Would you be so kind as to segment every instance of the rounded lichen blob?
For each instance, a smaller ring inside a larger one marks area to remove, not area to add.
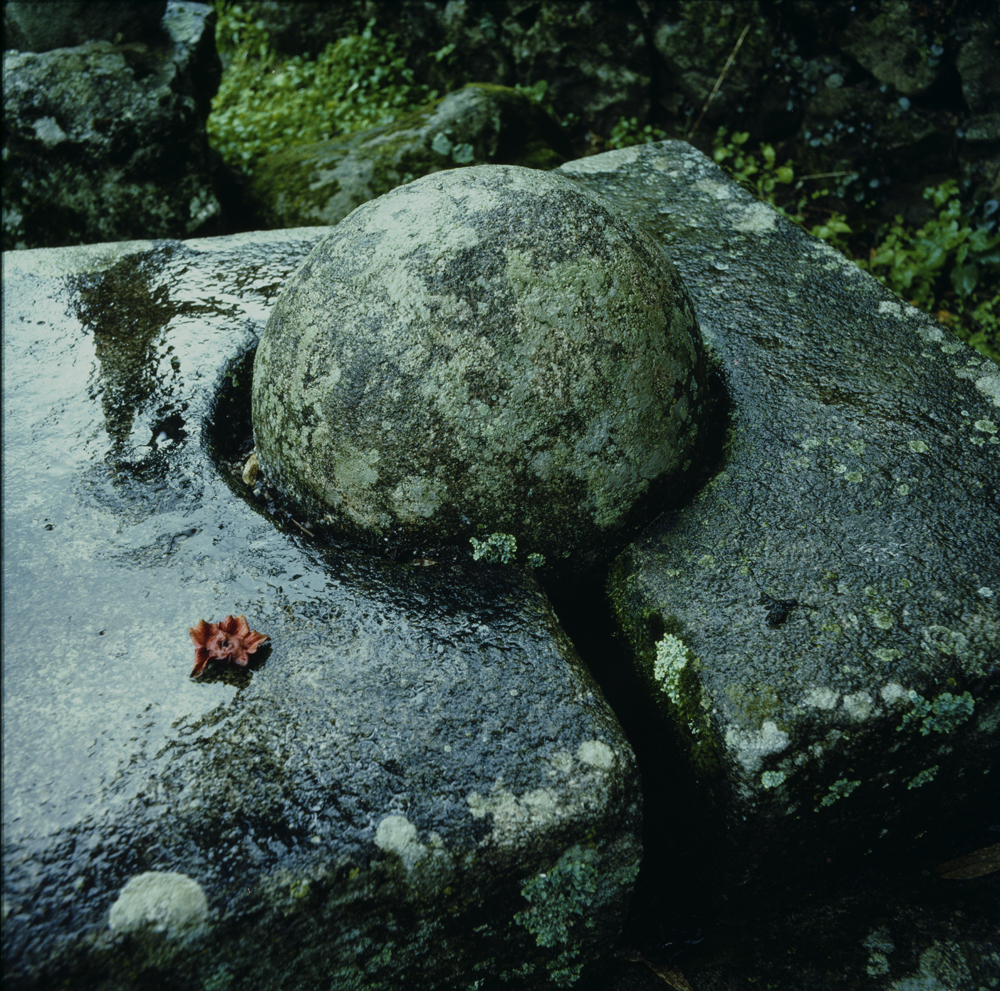
[[[319,243],[280,295],[261,338],[254,365],[253,420],[258,460],[265,479],[309,514],[365,539],[461,544],[490,533],[511,534],[524,553],[542,554],[550,564],[581,568],[600,562],[645,520],[695,456],[707,412],[706,365],[690,301],[676,272],[651,238],[565,176],[511,166],[486,166],[435,173],[356,208]]]

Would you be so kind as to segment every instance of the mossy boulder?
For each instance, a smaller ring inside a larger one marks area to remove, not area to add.
[[[358,206],[418,177],[463,165],[508,164],[551,169],[561,164],[572,151],[558,124],[539,104],[517,89],[478,83],[469,85],[388,124],[321,142],[286,149],[263,159],[247,189],[247,201],[266,227],[279,228],[337,223]]]
[[[607,557],[670,493],[699,454],[709,402],[705,363],[687,294],[669,261],[645,234],[564,177],[518,167],[486,166],[425,177],[358,209],[319,245],[281,294],[262,337],[254,368],[253,419],[258,458],[266,477],[289,498],[363,539],[450,543],[493,532],[512,534],[525,551],[543,554],[549,562],[583,569]]]

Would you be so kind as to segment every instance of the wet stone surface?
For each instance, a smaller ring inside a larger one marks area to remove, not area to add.
[[[394,563],[312,541],[309,518],[266,515],[238,480],[249,448],[248,382],[255,343],[277,292],[325,230],[304,230],[200,242],[98,246],[4,257],[4,980],[12,987],[136,988],[343,987],[461,987],[572,982],[580,959],[611,945],[638,856],[637,776],[629,748],[530,577],[457,561]],[[644,863],[630,917],[608,970],[576,984],[605,991],[663,988],[663,968],[678,967],[696,990],[964,991],[1000,981],[997,793],[988,786],[996,754],[997,434],[1000,381],[996,368],[748,196],[687,145],[667,143],[584,159],[563,170],[640,223],[670,252],[692,297],[714,374],[725,384],[731,430],[701,493],[658,519],[619,560],[609,591],[624,636],[600,630],[601,592],[583,588],[557,600],[564,625],[613,700],[643,772]],[[220,669],[193,683],[187,626],[234,612],[273,638],[243,673]]]
[[[291,523],[276,525],[239,481],[240,446],[249,436],[249,359],[275,294],[323,231],[307,230],[189,242],[128,243],[10,254],[4,256],[4,720],[4,967],[7,987],[134,988],[168,980],[171,987],[467,987],[476,971],[507,976],[510,987],[573,979],[616,938],[640,860],[637,774],[629,745],[534,581],[527,573],[456,561],[407,565],[319,545]],[[271,638],[244,669],[213,667],[195,682],[188,626],[238,613]]]
[[[647,228],[674,260],[695,302],[700,329],[729,396],[729,432],[716,472],[689,505],[664,515],[621,555],[607,586],[654,720],[662,720],[659,747],[683,751],[721,849],[713,864],[723,890],[759,902],[766,892],[786,900],[850,865],[927,851],[932,838],[965,821],[1000,825],[992,769],[998,756],[1000,704],[1000,369],[950,336],[932,318],[903,303],[850,262],[743,191],[707,159],[677,141],[568,163],[563,169]],[[669,814],[679,830],[690,834],[698,817]]]

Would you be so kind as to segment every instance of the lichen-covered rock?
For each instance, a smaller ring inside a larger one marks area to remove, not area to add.
[[[561,175],[505,166],[484,166],[425,177],[356,210],[321,243],[284,290],[263,333],[254,368],[253,417],[259,463],[269,480],[288,497],[361,537],[454,543],[490,531],[513,534],[525,552],[544,554],[550,563],[583,568],[603,559],[681,480],[705,436],[707,373],[687,295],[673,268],[647,236]]]
[[[214,192],[205,127],[211,100],[219,84],[220,66],[214,43],[215,13],[205,4],[170,2],[162,21],[163,35],[155,44],[100,41],[41,53],[4,52],[3,249],[160,237],[185,237],[217,232],[222,212]]]
[[[60,0],[60,2],[4,2],[4,50],[44,52],[57,48],[76,46],[92,40],[126,43],[151,39],[158,29],[167,6],[166,0],[133,0],[129,2],[103,2],[92,0]]]
[[[508,87],[478,83],[469,85],[391,123],[322,142],[286,149],[262,159],[246,192],[246,200],[265,226],[275,229],[337,223],[358,206],[416,178],[460,165],[509,164],[540,168],[556,168],[572,151],[558,124],[542,108],[523,93]]]
[[[634,652],[635,670],[663,727],[661,755],[682,746],[724,847],[711,856],[730,892],[748,883],[747,898],[809,887],[836,869],[908,855],[945,827],[997,801],[993,773],[1000,742],[1000,562],[995,550],[1000,526],[1000,369],[950,335],[936,320],[899,300],[857,266],[755,199],[704,157],[678,141],[568,163],[562,169],[648,229],[672,254],[698,309],[699,326],[724,377],[732,404],[733,432],[719,470],[694,500],[650,526],[615,562],[609,588],[618,619]]]
[[[185,242],[138,242],[6,253],[3,260],[4,600],[3,741],[3,982],[5,991],[63,988],[293,991],[331,989],[467,991],[478,984],[528,991],[580,983],[619,935],[641,858],[639,774],[629,743],[532,575],[520,569],[481,569],[470,561],[420,568],[301,543],[248,501],[228,459],[249,437],[251,352],[279,285],[327,232],[300,229]],[[218,619],[234,609],[272,637],[246,668],[220,666],[192,680],[188,627],[200,617]]]

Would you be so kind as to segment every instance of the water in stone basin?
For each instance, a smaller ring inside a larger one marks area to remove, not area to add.
[[[239,976],[244,987],[311,987],[334,971],[345,984],[362,972],[369,987],[398,987],[406,974],[462,987],[473,964],[504,972],[577,971],[609,946],[620,926],[640,857],[635,759],[618,725],[530,575],[464,562],[412,568],[320,544],[266,516],[228,463],[247,435],[251,355],[272,295],[319,235],[308,231],[172,245],[99,246],[5,257],[4,306],[4,800],[5,974],[12,987],[92,980],[151,966],[168,972],[176,988]],[[238,613],[272,638],[245,669],[217,665],[194,681],[188,626]],[[269,936],[291,918],[298,934],[275,944]],[[322,906],[334,906],[338,923],[331,932]]]

